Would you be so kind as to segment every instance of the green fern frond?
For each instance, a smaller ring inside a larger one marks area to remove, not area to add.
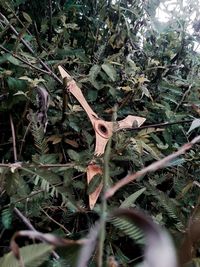
[[[97,52],[94,54],[94,60],[93,60],[95,64],[97,64],[104,58],[104,54],[106,46],[106,44],[102,45],[98,48]]]
[[[156,200],[157,198],[158,204],[158,205],[162,207],[167,213],[169,217],[173,219],[177,222],[176,227],[178,227],[178,229],[183,228],[184,226],[180,219],[180,212],[174,199],[168,197],[167,194],[164,193],[154,188],[151,191],[151,193]]]
[[[128,221],[124,219],[120,218],[113,218],[110,222],[119,230],[120,230],[126,235],[132,239],[137,243],[139,244],[143,244],[144,242],[144,235],[140,229],[139,228]]]
[[[46,153],[47,153],[48,149],[48,145],[46,140],[44,136],[44,128],[37,120],[37,116],[31,110],[29,116],[29,117],[31,124],[31,132],[34,138],[35,147],[36,147],[39,154],[42,155]]]
[[[61,196],[62,200],[62,206],[66,206],[71,210],[74,212],[77,211],[77,208],[73,201],[71,196],[67,195],[66,197],[66,192],[64,193],[57,187],[51,182],[49,180],[51,177],[51,173],[47,172],[42,174],[38,171],[33,171],[29,169],[25,168],[23,168],[23,170],[31,174],[33,174],[34,180],[34,184],[40,186],[41,189],[50,194],[51,197],[55,197],[56,198],[59,196]]]
[[[121,250],[119,247],[115,246],[116,251],[115,256],[117,260],[121,263],[128,263],[130,260]]]
[[[48,259],[51,252],[53,248],[52,246],[45,244],[32,244],[34,245],[30,245],[20,248],[20,254],[26,267],[37,267],[39,266]],[[3,256],[5,257],[0,258],[0,266],[3,267],[17,267],[19,266],[19,262],[18,261],[14,256],[12,252],[9,253]]]

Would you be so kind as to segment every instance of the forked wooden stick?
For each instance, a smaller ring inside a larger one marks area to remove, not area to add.
[[[143,124],[146,119],[142,117],[135,116],[129,115],[124,119],[119,121],[114,122],[110,122],[100,119],[96,113],[92,109],[87,102],[81,90],[77,85],[74,79],[66,72],[62,66],[57,66],[63,79],[67,79],[67,88],[70,93],[76,98],[83,108],[87,114],[91,122],[95,132],[96,140],[95,150],[94,154],[97,156],[101,156],[105,152],[105,148],[107,144],[109,139],[113,134],[113,133],[118,131],[124,129],[139,127]],[[93,163],[88,166],[87,171],[87,179],[88,185],[96,174],[101,174],[102,172],[101,168]],[[93,193],[89,195],[89,204],[91,210],[93,208],[98,198],[102,188],[102,182],[97,189]]]

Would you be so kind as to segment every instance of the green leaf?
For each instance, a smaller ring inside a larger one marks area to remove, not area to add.
[[[194,119],[188,131],[187,130],[187,134],[188,134],[193,130],[199,127],[200,127],[200,119]]]
[[[21,184],[21,178],[18,171],[13,172],[15,173],[10,173],[7,177],[7,179],[5,187],[7,194],[10,196],[14,195],[17,191]]]
[[[11,228],[12,219],[13,215],[13,210],[12,210],[8,208],[6,209],[5,209],[2,211],[1,218],[2,223],[5,229],[7,229]]]
[[[135,225],[127,220],[123,218],[124,219],[116,217],[109,221],[119,230],[120,230],[126,235],[130,238],[134,240],[137,243],[143,244],[144,242],[144,235],[141,229],[140,229]]]
[[[1,57],[0,58],[0,64],[2,64],[8,61],[9,62],[13,64],[14,65],[19,66],[20,65],[20,61],[16,58],[11,55],[6,53],[7,54],[5,54]]]
[[[142,188],[139,190],[135,192],[128,197],[121,203],[120,207],[125,207],[123,208],[127,207],[127,208],[132,206],[140,195],[144,193],[143,192],[147,189],[146,188],[145,186],[144,188]]]
[[[39,162],[42,164],[53,164],[57,162],[58,156],[57,154],[43,154],[45,155],[41,155],[39,159]]]
[[[70,158],[71,159],[75,161],[80,161],[80,157],[79,153],[76,152],[76,151],[69,149],[68,148],[67,152]]]
[[[24,91],[26,88],[26,82],[22,80],[11,77],[8,77],[7,81],[9,89],[11,89],[13,91]]]
[[[90,89],[92,90],[88,90],[87,95],[87,100],[88,102],[92,102],[96,101],[98,94],[99,93],[95,90]]]
[[[49,258],[49,254],[50,254],[53,248],[54,247],[46,244],[32,244],[34,245],[30,245],[20,248],[20,254],[24,262],[24,265],[27,267],[35,267],[39,266]],[[19,263],[17,260],[14,256],[12,252],[9,252],[1,258],[0,259],[0,266],[3,267],[19,267]]]
[[[90,182],[88,186],[88,187],[87,191],[88,195],[92,194],[98,187],[100,184],[102,180],[102,176],[101,174],[97,174],[97,176],[96,174]]]
[[[100,89],[101,87],[98,81],[97,82],[97,77],[99,74],[101,70],[101,67],[98,65],[93,65],[90,70],[89,75],[89,79],[91,83],[96,89]]]
[[[27,22],[32,23],[32,19],[31,18],[27,13],[23,12],[22,11],[23,16],[26,20]]]
[[[108,63],[103,63],[105,64],[101,64],[103,65],[101,66],[104,71],[107,75],[113,82],[117,80],[117,73],[113,66],[112,65]]]
[[[160,153],[158,149],[154,146],[150,144],[146,144],[145,142],[141,141],[141,144],[143,148],[144,149],[151,154],[151,156],[157,160],[161,159],[160,158]]]

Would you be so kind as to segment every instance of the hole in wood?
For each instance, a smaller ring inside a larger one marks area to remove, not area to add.
[[[99,131],[103,134],[108,134],[108,130],[107,129],[104,125],[100,124],[98,126]]]

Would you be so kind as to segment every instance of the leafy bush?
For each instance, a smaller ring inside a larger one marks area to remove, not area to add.
[[[10,239],[15,232],[25,227],[15,209],[19,210],[29,219],[36,229],[76,240],[85,236],[102,212],[101,196],[92,212],[88,206],[88,195],[87,182],[85,178],[88,164],[94,159],[94,132],[86,114],[72,95],[66,93],[57,67],[62,64],[76,81],[90,105],[101,118],[110,121],[117,113],[117,121],[129,115],[146,117],[146,127],[117,132],[113,135],[109,162],[105,163],[109,169],[109,188],[129,173],[137,171],[157,160],[161,159],[175,151],[198,135],[200,122],[199,75],[200,56],[195,47],[199,40],[199,19],[196,10],[199,5],[199,1],[184,3],[177,1],[171,12],[168,1],[143,0],[99,1],[52,0],[46,1],[11,0],[0,2],[1,9],[0,18],[1,38],[0,71],[1,86],[0,93],[0,127],[1,131],[0,152],[1,161],[0,169],[1,217],[0,230],[1,256],[8,252]],[[126,208],[136,207],[150,214],[154,221],[166,227],[171,233],[179,250],[183,249],[180,241],[186,236],[185,232],[194,210],[199,210],[199,178],[200,148],[197,143],[187,153],[171,161],[167,167],[154,173],[149,173],[120,190],[107,201],[107,212],[124,205]],[[112,220],[106,227],[106,239],[104,245],[104,263],[109,255],[114,255],[121,266],[133,266],[137,258],[141,259],[141,248],[144,242],[144,235],[136,227],[131,229],[129,222],[118,218]],[[77,256],[77,248],[70,248],[69,253],[61,249],[58,252],[61,258],[53,261],[49,259],[49,246],[41,245],[47,257],[46,264],[41,254],[41,266],[71,266]],[[165,7],[170,17],[169,22],[160,22],[157,17],[158,9]],[[197,239],[191,245],[194,252],[182,262],[188,262],[198,257]],[[94,266],[98,247],[94,253],[90,266]],[[95,159],[103,169],[104,165],[102,157]],[[28,245],[33,247],[36,254],[40,252],[36,245]],[[135,239],[135,246],[131,240]],[[195,13],[197,18],[192,19]]]

